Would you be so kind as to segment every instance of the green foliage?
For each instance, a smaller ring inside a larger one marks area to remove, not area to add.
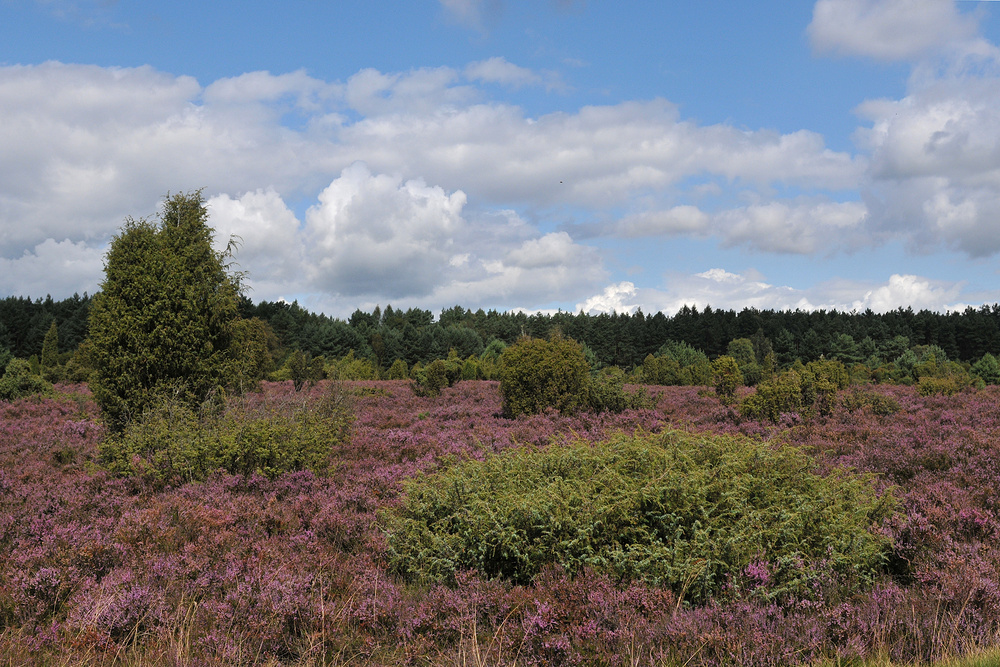
[[[731,341],[727,348],[727,355],[735,360],[739,369],[745,385],[754,386],[762,380],[764,375],[762,367],[758,361],[753,341],[747,338],[739,338]]]
[[[232,474],[258,473],[272,478],[284,472],[309,469],[322,474],[331,464],[332,447],[347,437],[351,420],[345,393],[335,384],[315,406],[301,400],[286,406],[252,406],[243,401],[236,401],[222,411],[208,406],[194,410],[186,401],[164,397],[140,418],[129,423],[122,433],[111,433],[100,446],[101,459],[111,472],[121,475],[138,475],[160,483],[174,484],[203,479],[220,468]]]
[[[425,396],[438,396],[443,388],[450,386],[448,379],[447,368],[447,364],[444,360],[438,359],[431,362],[417,372],[414,384],[414,390],[418,395]]]
[[[975,363],[972,365],[971,372],[982,380],[985,384],[990,385],[1000,384],[1000,363],[993,354],[987,353]]]
[[[270,326],[258,318],[239,319],[234,326],[232,345],[236,359],[236,369],[237,386],[244,390],[254,390],[259,387],[259,382],[274,370],[274,361],[271,350],[277,348],[277,340]]]
[[[778,421],[782,414],[791,413],[801,413],[803,409],[803,403],[801,377],[795,370],[790,370],[770,380],[759,384],[755,393],[743,400],[740,405],[740,412],[743,417],[748,419]]]
[[[589,367],[580,344],[570,339],[555,337],[549,340],[525,338],[506,348],[501,355],[499,373],[504,415],[512,418],[524,414],[536,414],[552,407],[561,412],[571,412],[586,406],[589,375]]]
[[[112,242],[106,257],[102,292],[94,298],[90,319],[91,358],[96,367],[91,388],[111,431],[122,432],[130,421],[169,395],[193,408],[219,387],[231,386],[237,378],[232,343],[238,312],[239,278],[228,273],[227,254],[217,252],[212,248],[213,231],[207,224],[208,215],[201,192],[180,194],[165,199],[158,224],[130,218]]]
[[[792,369],[758,385],[755,393],[744,399],[740,405],[740,414],[747,419],[765,419],[776,423],[782,414],[793,413],[809,416],[814,414],[829,415],[835,406],[838,391],[847,387],[851,378],[841,361],[819,360],[805,365],[797,364]]]
[[[382,514],[391,568],[412,580],[451,581],[460,570],[474,568],[487,576],[527,584],[547,565],[555,564],[575,573],[588,566],[623,581],[638,580],[669,587],[692,602],[703,602],[723,592],[751,562],[769,562],[773,580],[771,594],[811,597],[825,572],[839,572],[846,594],[872,581],[882,567],[890,547],[889,539],[871,529],[891,514],[894,504],[890,495],[877,496],[871,478],[838,472],[822,478],[808,455],[793,447],[775,447],[745,439],[672,432],[658,435],[618,436],[604,443],[511,450],[407,481],[401,505]]]
[[[58,363],[58,359],[59,355],[58,346],[59,339],[56,321],[53,319],[43,341],[40,362],[43,369],[49,369],[55,367]]]
[[[624,390],[626,378],[624,371],[616,367],[606,367],[590,380],[587,387],[586,406],[594,412],[607,412],[620,413],[629,409],[640,409],[652,407],[652,401],[645,391],[629,393]]]
[[[901,408],[900,404],[894,398],[871,391],[866,391],[857,388],[843,396],[842,403],[845,410],[852,413],[862,410],[866,410],[878,416],[886,416],[897,413]]]
[[[812,406],[813,410],[823,416],[828,416],[832,411],[835,404],[835,398],[838,391],[847,387],[850,381],[850,376],[844,364],[836,360],[821,360],[811,361],[804,366],[797,363],[794,367],[801,377],[801,388],[803,405]]]
[[[326,367],[326,376],[338,380],[371,380],[378,379],[378,373],[373,363],[368,358],[356,358],[353,350],[342,358],[334,361]]]
[[[712,367],[706,355],[686,343],[668,340],[654,355],[647,355],[642,364],[642,380],[648,384],[669,385],[704,386],[712,383]]]
[[[38,375],[31,372],[30,364],[23,359],[13,358],[6,363],[3,375],[0,379],[0,400],[13,400],[36,393],[48,393],[51,389],[51,385]]]
[[[390,367],[387,372],[386,379],[393,380],[402,380],[408,378],[408,368],[406,362],[402,359],[397,358]]]
[[[82,342],[73,353],[71,357],[65,366],[64,373],[64,380],[71,382],[87,382],[94,371],[94,366],[91,353],[92,348],[90,340],[88,339]]]
[[[725,355],[716,359],[712,364],[713,376],[713,383],[716,393],[723,402],[731,402],[735,397],[737,389],[743,385],[743,377],[736,360],[729,356]]]
[[[955,377],[940,377],[927,375],[919,378],[918,383],[918,393],[922,396],[941,395],[950,396],[959,392],[963,388]]]
[[[416,370],[414,374],[414,392],[421,396],[437,396],[444,388],[452,386],[463,378],[463,370],[466,364],[457,355],[457,351],[452,348],[447,359],[438,359],[431,362],[426,366]]]

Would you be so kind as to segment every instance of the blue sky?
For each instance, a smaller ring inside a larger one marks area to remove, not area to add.
[[[674,312],[683,304],[729,308],[950,309],[1000,301],[996,259],[1000,240],[1000,3],[950,0],[819,0],[815,2],[628,2],[452,0],[400,3],[128,2],[124,0],[0,0],[0,294],[62,297],[99,288],[106,245],[127,216],[152,217],[165,193],[203,188],[221,244],[232,233],[243,239],[239,256],[256,300],[285,298],[338,317],[379,304],[437,310],[454,305],[500,309]]]

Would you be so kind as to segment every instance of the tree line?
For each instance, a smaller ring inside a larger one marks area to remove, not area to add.
[[[727,354],[729,344],[736,339],[766,337],[781,366],[833,357],[848,363],[866,363],[877,357],[889,362],[911,346],[937,346],[952,360],[974,362],[988,353],[1000,352],[1000,303],[946,313],[900,308],[886,313],[829,311],[729,310],[686,306],[674,315],[636,313],[591,314],[562,312],[552,314],[468,309],[456,305],[435,315],[421,308],[395,309],[390,305],[367,312],[358,309],[346,320],[311,312],[296,302],[262,301],[255,303],[243,295],[238,305],[241,317],[263,321],[274,360],[279,366],[296,350],[312,357],[341,358],[352,352],[355,358],[370,360],[375,368],[387,369],[398,359],[410,366],[446,358],[452,349],[462,358],[480,355],[493,339],[509,345],[521,337],[548,338],[554,330],[585,345],[597,366],[637,367],[667,341],[682,342],[705,353],[711,359]],[[44,340],[54,321],[58,331],[57,348],[64,362],[88,336],[88,318],[93,298],[85,293],[62,300],[10,296],[0,300],[0,348],[19,358],[41,357]]]

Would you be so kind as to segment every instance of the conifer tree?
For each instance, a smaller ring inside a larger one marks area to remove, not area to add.
[[[49,328],[44,338],[41,353],[41,367],[44,369],[50,369],[58,365],[58,358],[59,354],[58,347],[58,331],[56,321],[53,319]]]
[[[105,276],[101,293],[94,298],[90,319],[91,356],[96,369],[92,389],[110,428],[118,432],[164,396],[171,396],[193,406],[202,402],[215,388],[232,383],[235,365],[232,341],[238,315],[239,275],[228,272],[229,250],[217,253],[212,246],[213,236],[201,191],[166,197],[157,221],[128,219],[119,234],[113,238],[105,263]]]

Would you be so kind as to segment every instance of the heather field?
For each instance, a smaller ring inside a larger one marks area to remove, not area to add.
[[[920,396],[914,387],[881,386],[843,391],[825,416],[783,415],[777,423],[744,420],[709,392],[689,387],[648,387],[653,407],[616,414],[503,418],[496,382],[462,381],[436,397],[418,397],[405,380],[321,385],[296,394],[290,383],[265,385],[264,392],[241,400],[277,406],[317,401],[330,392],[344,392],[356,416],[349,437],[336,444],[327,475],[299,471],[274,477],[215,474],[205,481],[169,486],[143,476],[113,477],[99,465],[98,446],[104,436],[97,409],[85,386],[58,386],[56,395],[0,404],[0,665],[203,665],[258,664],[323,665],[828,665],[926,662],[996,647],[1000,633],[1000,387],[949,396]],[[384,518],[401,504],[404,480],[517,447],[546,448],[636,433],[659,434],[678,431],[746,437],[775,447],[793,445],[812,455],[822,476],[853,470],[882,496],[895,498],[895,512],[870,528],[872,534],[891,539],[891,551],[875,578],[845,588],[841,570],[801,565],[805,587],[777,589],[779,568],[785,578],[796,563],[770,561],[766,553],[729,579],[709,599],[692,601],[689,586],[659,586],[583,568],[574,573],[546,567],[529,583],[516,584],[463,570],[444,583],[402,577],[392,566]]]

